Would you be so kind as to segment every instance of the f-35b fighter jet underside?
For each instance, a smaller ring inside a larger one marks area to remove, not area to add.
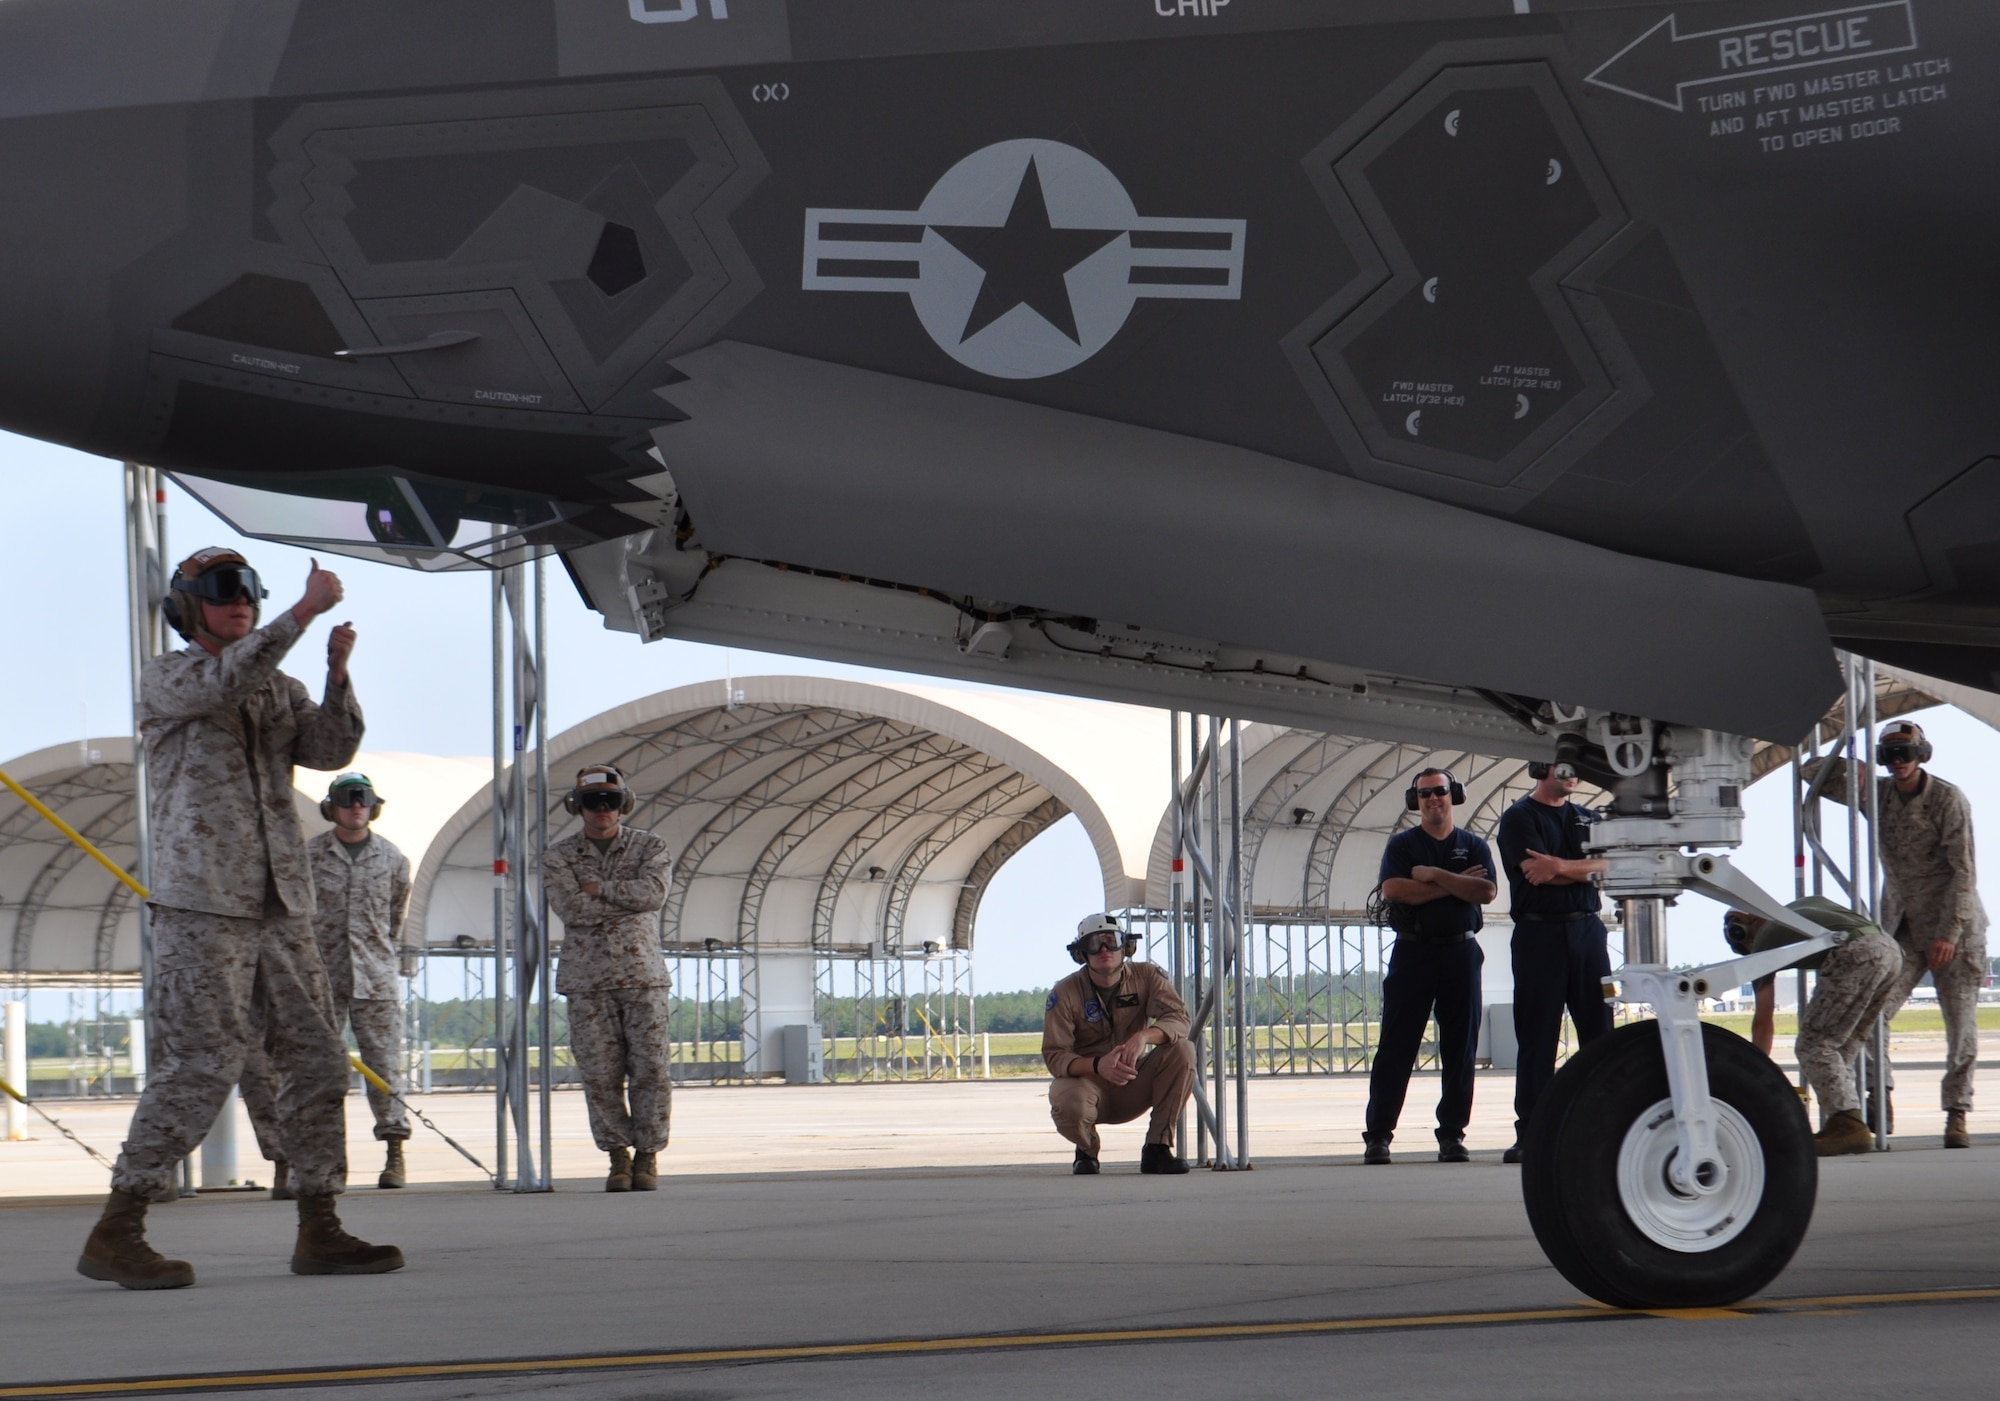
[[[1627,963],[1614,994],[1659,1014],[1589,1047],[1560,1073],[1528,1128],[1523,1192],[1537,1237],[1571,1282],[1610,1302],[1650,1306],[1729,1303],[1775,1278],[1807,1229],[1817,1171],[1804,1113],[1769,1061],[1698,1021],[1699,997],[1833,942],[1706,851],[1739,843],[1752,736],[1792,742],[1838,690],[1830,643],[1977,688],[2000,686],[2000,353],[1996,353],[2000,11],[1976,0],[1627,4],[1501,0],[12,0],[0,8],[0,425],[168,470],[246,532],[432,569],[556,551],[607,624],[1542,758],[1592,777],[1612,800],[1592,839],[1625,920]],[[1669,969],[1662,901],[1698,889],[1812,937],[1718,969]]]
[[[1994,406],[1994,97],[2000,18],[1970,0],[1897,0],[1848,6],[1299,0],[186,0],[169,8],[86,0],[11,0],[0,15],[0,178],[7,190],[0,418],[11,429],[168,468],[245,531],[434,568],[555,547],[608,625],[1354,729],[1411,728],[1497,749],[1537,740],[1479,691],[1589,705],[1785,740],[1803,731],[1835,690],[1828,639],[1917,670],[1991,688],[2000,652],[2000,409]]]

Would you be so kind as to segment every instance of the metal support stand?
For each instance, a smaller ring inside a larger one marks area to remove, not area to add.
[[[142,674],[147,664],[169,647],[168,630],[161,608],[168,579],[165,494],[165,478],[157,469],[126,461],[124,468],[130,676],[133,717],[134,826],[136,879],[143,888],[151,889],[150,790],[144,738],[136,732]],[[140,1024],[146,1039],[144,1046],[133,1046],[133,1057],[149,1065],[157,1060],[153,1006],[153,947],[149,904],[138,901],[141,986]],[[184,1159],[180,1169],[182,1195],[193,1195],[192,1164]]]
[[[1243,809],[1237,721],[1185,714],[1188,763],[1184,770],[1179,739],[1184,713],[1174,712],[1171,762],[1174,799],[1174,948],[1187,951],[1180,984],[1183,997],[1195,1009],[1190,1035],[1196,1062],[1194,1100],[1198,1114],[1196,1161],[1223,1170],[1247,1168],[1249,1037],[1247,1023],[1247,893],[1243,879]],[[1233,1138],[1229,1099],[1233,1083],[1236,1101]],[[1224,789],[1229,792],[1225,827]]]
[[[493,653],[495,894],[494,899],[495,1043],[499,1069],[496,1098],[496,1187],[522,1192],[551,1191],[552,1114],[550,1096],[553,1072],[546,893],[541,882],[541,859],[547,845],[548,783],[546,744],[546,581],[542,559],[497,570],[493,579]],[[509,1119],[515,1142],[513,1181],[507,1181]]]

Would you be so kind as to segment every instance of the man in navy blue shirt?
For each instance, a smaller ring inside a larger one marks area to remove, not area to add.
[[[1606,930],[1597,914],[1601,902],[1594,878],[1605,869],[1602,858],[1587,858],[1583,850],[1596,815],[1568,799],[1577,781],[1549,764],[1530,764],[1536,788],[1507,808],[1496,834],[1510,890],[1517,1068],[1515,1103],[1516,1141],[1504,1154],[1505,1162],[1521,1162],[1521,1141],[1538,1099],[1553,1076],[1563,1013],[1566,1007],[1582,1045],[1613,1029],[1611,1010],[1604,1000],[1603,984],[1610,971]]]
[[[1480,907],[1496,897],[1492,856],[1485,840],[1454,827],[1452,807],[1464,800],[1464,790],[1447,771],[1423,769],[1406,793],[1406,805],[1420,813],[1420,825],[1395,834],[1385,847],[1378,883],[1397,935],[1383,983],[1380,1039],[1371,1069],[1364,1138],[1366,1164],[1390,1163],[1390,1145],[1426,1027],[1435,1011],[1442,1076],[1436,1135],[1440,1162],[1468,1162],[1464,1141],[1474,1090],[1474,1063],[1480,1015],[1482,953],[1475,936],[1484,921]]]

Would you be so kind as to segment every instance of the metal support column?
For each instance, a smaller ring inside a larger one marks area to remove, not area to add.
[[[130,680],[133,711],[134,826],[136,879],[143,888],[151,889],[150,790],[144,740],[138,733],[137,715],[143,671],[149,662],[168,649],[168,630],[161,607],[167,591],[168,571],[164,476],[154,468],[128,461],[124,465]],[[142,1047],[134,1047],[134,1055],[149,1065],[158,1061],[153,998],[153,946],[149,905],[141,899],[137,911],[140,950]],[[192,1162],[182,1160],[180,1195],[193,1195]]]
[[[1249,1167],[1248,1140],[1249,1115],[1247,1102],[1248,1066],[1252,1050],[1247,1015],[1248,894],[1243,866],[1243,789],[1239,722],[1233,718],[1228,721],[1231,828],[1228,849],[1232,914],[1230,934],[1234,967],[1231,1007],[1235,1062],[1237,1135],[1235,1149],[1235,1166]]]
[[[502,962],[502,975],[511,972],[511,1014],[498,1020],[504,1032],[505,1099],[515,1135],[516,1192],[550,1191],[551,1184],[537,1162],[547,1164],[549,1141],[548,1077],[553,1060],[547,1041],[546,973],[549,957],[540,870],[547,823],[543,680],[546,671],[538,643],[546,636],[541,610],[546,588],[540,559],[532,564],[513,564],[501,572],[501,592],[507,613],[511,761],[506,768],[506,895],[512,930],[511,963]]]
[[[506,993],[510,865],[509,809],[506,799],[509,744],[508,721],[508,674],[505,623],[505,572],[496,570],[491,579],[493,863],[493,1045],[495,1057],[495,1190],[508,1190],[508,1089]]]

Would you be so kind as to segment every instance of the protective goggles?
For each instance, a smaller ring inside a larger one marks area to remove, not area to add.
[[[1123,935],[1107,931],[1092,934],[1079,941],[1082,949],[1086,956],[1108,952],[1120,948],[1124,942]]]
[[[359,785],[349,785],[335,790],[328,799],[335,808],[354,807],[371,807],[378,801],[371,787]]]
[[[177,576],[171,585],[174,591],[190,594],[203,600],[224,603],[234,602],[239,598],[247,598],[254,602],[269,597],[268,590],[264,589],[254,568],[241,564],[223,564],[191,578]]]
[[[623,790],[611,789],[591,792],[579,795],[576,800],[578,808],[584,811],[599,812],[609,812],[621,810],[626,799]]]
[[[1913,743],[1900,741],[1880,744],[1877,748],[1877,763],[1882,766],[1921,761],[1919,747]]]

